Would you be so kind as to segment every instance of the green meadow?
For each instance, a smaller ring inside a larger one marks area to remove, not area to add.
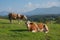
[[[20,22],[20,24],[18,24],[18,23],[15,19],[14,21],[11,25],[9,22],[9,20],[5,19],[0,19],[0,40],[60,40],[60,24],[56,24],[50,23],[52,24],[47,24],[49,29],[49,33],[45,34],[47,33],[42,32],[38,32],[34,33],[27,31],[27,28],[24,21]]]

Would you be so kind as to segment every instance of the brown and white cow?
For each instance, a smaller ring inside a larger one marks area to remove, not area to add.
[[[46,24],[42,23],[38,23],[37,26],[38,24],[38,28],[39,30],[38,31],[42,32],[42,31],[46,33],[48,33],[49,29],[48,31],[48,26]]]
[[[49,29],[48,31],[48,26],[47,25],[42,23],[38,23],[27,21],[27,27],[29,31],[36,32],[40,32],[38,31],[48,33]]]
[[[12,22],[12,20],[15,19],[16,20],[17,19],[19,23],[19,20],[26,19],[27,21],[27,17],[24,15],[13,13],[9,13],[8,16],[11,24]]]
[[[26,25],[27,25],[28,30],[33,32],[37,32],[38,30],[36,23],[28,21],[27,21]]]

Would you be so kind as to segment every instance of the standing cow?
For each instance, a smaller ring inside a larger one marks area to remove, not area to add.
[[[16,20],[17,18],[18,22],[20,21],[18,20],[26,19],[27,21],[27,17],[24,15],[12,13],[9,13],[8,16],[11,24],[12,22],[12,20],[15,19]],[[20,24],[21,23],[19,23],[19,24]]]

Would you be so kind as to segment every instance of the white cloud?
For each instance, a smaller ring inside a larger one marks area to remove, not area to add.
[[[60,3],[58,2],[46,2],[48,3],[44,3],[40,4],[40,7],[38,8],[48,8],[54,6],[60,6]]]
[[[27,8],[33,8],[35,5],[33,3],[29,2],[27,2],[29,3],[24,6]]]
[[[30,2],[28,2],[28,5],[27,3],[21,11],[24,12],[25,12],[35,9],[35,4],[34,4]]]
[[[59,2],[48,2],[47,5],[48,7],[57,6],[59,5]]]
[[[12,11],[12,7],[11,9],[9,6],[8,11]]]
[[[33,8],[33,5],[30,1],[27,5],[27,7],[31,8],[32,6]]]
[[[48,8],[54,6],[60,6],[60,2],[52,2],[40,3],[42,4],[38,3],[34,4],[35,3],[30,2],[29,3],[25,5],[25,6],[22,10],[22,12],[27,12],[35,9],[36,8]]]
[[[11,7],[7,7],[7,9],[5,9],[9,12],[17,12],[19,11]]]

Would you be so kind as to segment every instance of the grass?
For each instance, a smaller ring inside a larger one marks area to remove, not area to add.
[[[20,24],[18,24],[18,22],[14,20],[14,23],[12,24],[9,23],[9,20],[5,19],[0,19],[0,40],[60,40],[60,24],[47,24],[49,28],[49,33],[46,34],[42,32],[35,32],[37,33],[28,32],[25,24],[24,21],[20,22]]]

